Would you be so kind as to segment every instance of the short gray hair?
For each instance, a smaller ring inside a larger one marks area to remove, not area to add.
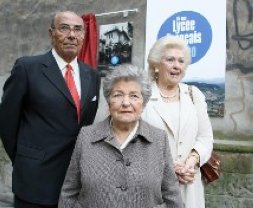
[[[51,20],[51,25],[50,26],[51,28],[55,28],[55,22],[56,20],[59,16],[64,14],[65,13],[69,13],[73,15],[77,15],[76,16],[81,18],[82,20],[82,17],[80,15],[73,11],[56,11]],[[86,27],[86,25],[84,21],[83,22],[84,26],[84,30]]]
[[[190,49],[187,45],[183,39],[177,36],[168,35],[163,37],[162,37],[156,41],[150,50],[148,56],[148,64],[149,72],[151,76],[152,80],[155,80],[155,68],[160,64],[162,57],[164,54],[165,50],[170,49],[174,49],[174,48],[182,50],[185,59],[186,67],[186,69],[191,62],[191,56]]]
[[[143,106],[145,107],[150,98],[151,94],[152,91],[150,82],[146,71],[142,70],[135,66],[130,64],[124,64],[117,66],[109,71],[103,81],[103,94],[108,104],[109,102],[109,98],[111,94],[114,85],[120,81],[124,80],[125,81],[134,81],[141,85],[141,91],[143,98]]]

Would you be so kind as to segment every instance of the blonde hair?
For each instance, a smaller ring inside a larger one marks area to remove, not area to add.
[[[191,56],[190,49],[187,45],[184,40],[177,36],[168,35],[163,37],[162,37],[156,41],[152,47],[149,52],[148,59],[148,65],[149,73],[153,81],[154,79],[155,81],[155,69],[160,63],[162,57],[167,49],[172,49],[177,48],[175,49],[180,49],[183,51],[186,67],[186,69],[191,62]]]

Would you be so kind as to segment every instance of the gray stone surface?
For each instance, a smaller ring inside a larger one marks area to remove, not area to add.
[[[215,133],[215,139],[217,139],[215,146],[219,150],[222,157],[222,174],[220,180],[211,184],[206,187],[206,208],[249,208],[253,207],[253,173],[252,169],[253,157],[253,103],[253,47],[252,43],[253,17],[250,12],[252,12],[252,1],[238,0],[227,0],[227,52],[225,96],[225,114],[224,118],[212,118],[211,120]],[[125,18],[122,14],[118,14],[107,16],[97,17],[97,25],[131,21],[134,29],[134,39],[132,63],[144,68],[145,39],[146,0],[39,0],[35,1],[31,0],[18,0],[14,1],[6,0],[0,0],[0,41],[2,50],[0,50],[0,89],[8,76],[16,58],[22,56],[39,54],[50,49],[50,42],[47,35],[47,31],[52,17],[55,11],[64,10],[73,10],[80,14],[89,13],[89,12],[100,13],[138,8],[138,13],[131,13]],[[0,208],[12,207],[13,196],[11,192],[11,165],[0,143]]]
[[[253,154],[244,154],[219,152],[221,159],[221,164],[222,173],[220,179],[206,186],[206,207],[211,208],[225,208],[229,207],[234,208],[253,208]]]

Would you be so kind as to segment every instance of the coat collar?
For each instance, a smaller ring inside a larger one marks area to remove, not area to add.
[[[187,120],[189,119],[190,109],[193,109],[189,106],[192,106],[192,103],[190,98],[188,89],[188,85],[183,83],[179,83],[180,95],[180,102],[179,100],[180,106],[180,128],[179,132],[181,133],[186,127]],[[160,95],[159,89],[156,83],[153,83],[152,90],[152,95],[150,99],[152,107],[162,119],[165,123],[168,128],[172,131],[173,135],[177,134],[175,133],[173,127],[173,121],[169,118],[168,118],[164,112],[164,107],[166,107],[163,101],[161,100]]]
[[[110,124],[110,116],[108,116],[105,120],[96,124],[95,129],[94,135],[96,135],[92,138],[91,142],[95,143],[108,138],[113,138],[113,136]],[[150,143],[152,143],[154,139],[153,138],[150,133],[150,125],[141,119],[139,121],[139,126],[136,133],[135,139],[139,139],[140,138],[145,140],[149,142]]]

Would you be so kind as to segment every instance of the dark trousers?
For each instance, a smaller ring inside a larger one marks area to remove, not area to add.
[[[14,202],[14,207],[17,208],[56,208],[59,206],[55,205],[43,205],[31,203],[23,200],[19,198],[15,195]]]

